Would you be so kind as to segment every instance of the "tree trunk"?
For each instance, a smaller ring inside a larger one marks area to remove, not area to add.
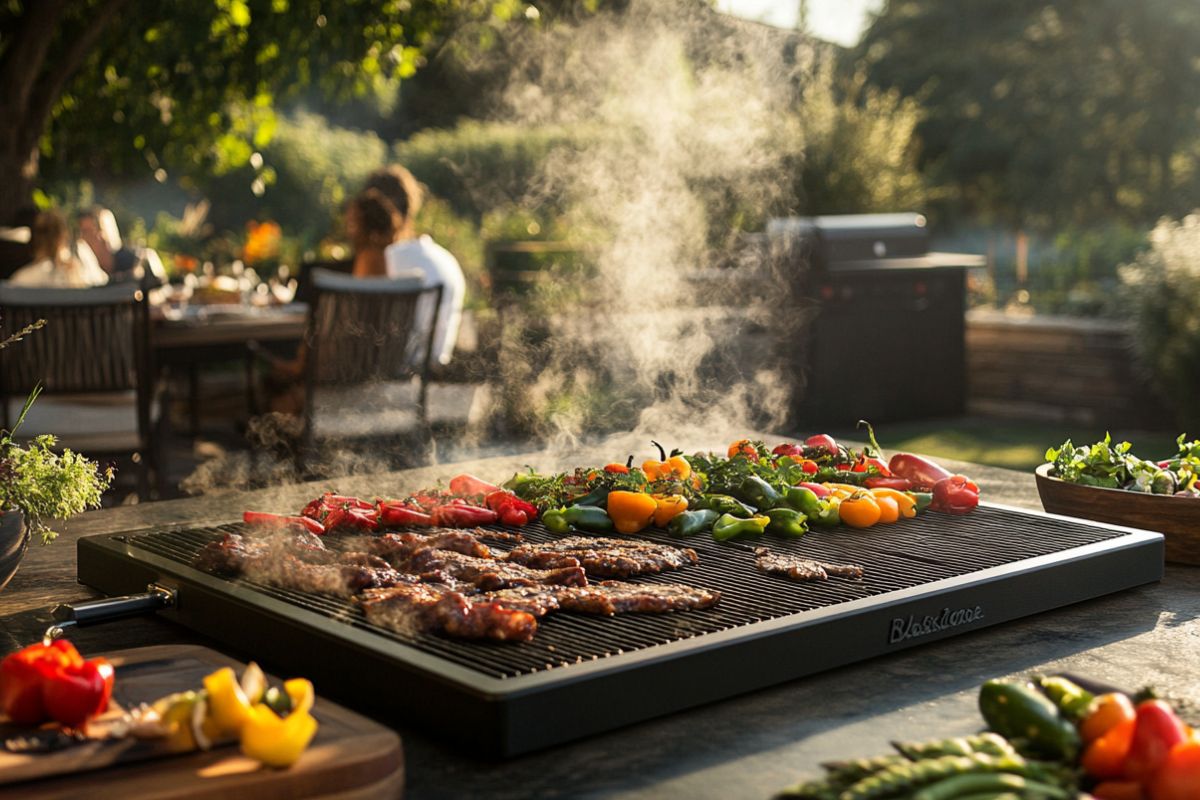
[[[10,225],[19,209],[31,203],[31,195],[37,168],[36,132],[32,137],[20,122],[15,122],[0,133],[0,227]],[[36,142],[33,146],[26,144],[31,138]]]

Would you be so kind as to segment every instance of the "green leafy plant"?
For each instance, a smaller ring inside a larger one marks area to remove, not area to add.
[[[68,449],[59,453],[55,452],[56,440],[51,434],[34,437],[26,446],[18,445],[14,437],[41,391],[40,385],[30,393],[11,431],[0,430],[0,511],[17,511],[22,514],[31,533],[39,535],[45,545],[58,536],[47,521],[64,519],[100,505],[101,494],[112,484],[113,468],[102,469],[96,463]],[[46,321],[40,320],[0,341],[0,350],[11,345],[44,325]]]

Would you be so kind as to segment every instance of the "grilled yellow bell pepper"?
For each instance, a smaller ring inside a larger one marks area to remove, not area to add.
[[[680,495],[664,495],[654,494],[653,497],[657,505],[653,515],[654,524],[658,527],[665,528],[672,519],[687,509],[689,504],[687,498]]]
[[[215,723],[221,735],[234,735],[238,734],[249,714],[253,703],[260,698],[248,698],[237,681],[233,668],[224,667],[203,678],[203,684],[208,696],[208,714]]]
[[[258,703],[251,707],[241,730],[241,749],[244,754],[272,767],[287,767],[297,760],[315,735],[319,723],[310,714],[314,699],[314,692],[311,682],[305,679],[292,679],[284,683],[284,689],[292,702],[292,711],[285,717],[281,718],[266,703]]]

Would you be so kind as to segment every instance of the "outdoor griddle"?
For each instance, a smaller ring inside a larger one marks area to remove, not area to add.
[[[467,642],[433,634],[402,634],[368,624],[360,610],[348,601],[207,574],[189,566],[199,548],[227,532],[241,532],[241,523],[132,531],[87,537],[78,542],[78,580],[110,595],[142,593],[142,607],[160,608],[160,615],[221,641],[282,674],[310,677],[322,692],[365,711],[447,736],[484,752],[508,755],[542,748],[840,666],[1159,580],[1163,573],[1163,537],[1158,534],[987,504],[962,517],[934,513],[864,530],[839,527],[813,530],[802,538],[718,543],[705,535],[681,541],[651,529],[638,538],[695,548],[701,560],[697,566],[634,580],[688,584],[722,591],[720,603],[710,610],[600,617],[555,612],[542,619],[532,643]],[[764,543],[776,552],[865,567],[864,578],[797,583],[755,570],[753,548]],[[528,542],[554,538],[539,524],[522,529]],[[90,613],[86,606],[77,614],[83,623]]]

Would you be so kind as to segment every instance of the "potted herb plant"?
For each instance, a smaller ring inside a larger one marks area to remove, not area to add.
[[[11,431],[0,430],[0,590],[6,585],[15,573],[33,535],[39,535],[45,545],[58,535],[48,526],[50,520],[60,520],[99,506],[101,495],[111,484],[113,469],[99,469],[97,464],[70,450],[55,452],[56,439],[51,435],[39,435],[23,446],[13,438],[41,390],[37,386],[26,400]],[[0,350],[11,345],[43,325],[45,321],[39,321],[0,341]]]

